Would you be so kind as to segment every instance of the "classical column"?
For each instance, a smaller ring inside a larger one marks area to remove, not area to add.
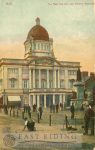
[[[65,72],[65,87],[67,90],[68,86],[68,69],[66,67]]]
[[[56,70],[54,70],[53,73],[53,79],[54,77],[53,83],[53,87],[56,88]]]
[[[39,88],[41,88],[41,69],[39,69]]]
[[[55,94],[53,94],[53,104],[55,104]]]
[[[33,95],[33,105],[36,104],[36,95]]]
[[[8,75],[7,71],[7,67],[3,67],[3,89],[7,89],[8,85],[8,81],[7,77]]]
[[[35,69],[33,69],[33,88],[35,88]]]
[[[32,85],[31,78],[31,68],[29,71],[29,89],[31,89],[31,83]]]
[[[62,100],[63,106],[64,108],[65,100],[65,92],[62,96]]]
[[[29,106],[32,107],[33,105],[33,95],[29,95]]]
[[[47,70],[47,88],[49,88],[49,70]]]
[[[58,88],[60,88],[60,70],[58,70]]]
[[[59,97],[59,103],[63,103],[62,100],[62,94],[60,94]]]
[[[44,96],[44,108],[46,108],[46,93]]]
[[[39,108],[40,104],[40,95],[37,95],[37,108]]]
[[[22,68],[19,68],[19,88],[22,89]]]

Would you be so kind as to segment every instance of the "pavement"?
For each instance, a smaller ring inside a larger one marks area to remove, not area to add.
[[[28,149],[28,150],[32,148],[32,150],[43,149],[57,150],[58,149],[69,150],[69,149],[71,150],[71,147],[76,149],[82,150],[82,147],[83,149],[84,150],[93,150],[95,146],[95,136],[93,136],[83,135],[83,133],[79,133],[76,129],[76,131],[71,131],[73,130],[67,131],[66,129],[62,124],[60,125],[53,125],[49,126],[49,124],[37,123],[36,124],[36,131],[31,132],[26,129],[23,132],[24,121],[18,118],[15,122],[15,118],[11,118],[3,113],[0,113],[0,139],[1,137],[0,144],[0,150],[3,149],[1,150],[7,149],[5,150],[22,149]],[[83,144],[85,144],[84,147],[83,146]],[[7,123],[6,121],[7,119]]]

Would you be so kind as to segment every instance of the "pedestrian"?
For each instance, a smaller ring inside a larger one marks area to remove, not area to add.
[[[23,119],[25,120],[23,132],[26,128],[28,123],[28,119],[26,118]]]
[[[33,107],[33,112],[37,111],[36,110],[36,104],[34,104]]]
[[[84,117],[84,135],[87,135],[88,133],[89,125],[91,130],[91,135],[94,135],[94,114],[95,116],[93,108],[91,105],[89,105],[85,112]]]
[[[71,114],[71,119],[74,119],[75,109],[73,102],[70,108]]]
[[[42,112],[43,114],[42,106],[40,104],[39,111],[40,119],[42,119]]]
[[[60,110],[63,111],[63,103],[60,103]]]
[[[30,106],[27,106],[27,109],[29,118],[31,118],[31,110]]]
[[[84,111],[84,107],[82,103],[80,110],[83,111]]]
[[[58,113],[59,107],[58,103],[57,105],[56,103],[56,113]]]

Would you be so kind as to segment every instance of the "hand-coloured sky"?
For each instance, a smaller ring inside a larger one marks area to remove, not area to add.
[[[41,25],[45,27],[49,33],[49,36],[53,38],[54,42],[54,49],[55,55],[59,60],[72,61],[77,61],[81,62],[82,70],[94,71],[95,57],[95,6],[94,2],[95,0],[0,0],[0,58],[4,57],[19,58],[23,58],[24,56],[24,46],[23,44],[26,39],[27,35],[29,31],[35,24],[35,17],[39,17],[41,21]]]

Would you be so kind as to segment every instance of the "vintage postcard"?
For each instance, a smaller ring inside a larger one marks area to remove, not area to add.
[[[77,150],[95,150],[95,0],[0,0],[0,150]]]

